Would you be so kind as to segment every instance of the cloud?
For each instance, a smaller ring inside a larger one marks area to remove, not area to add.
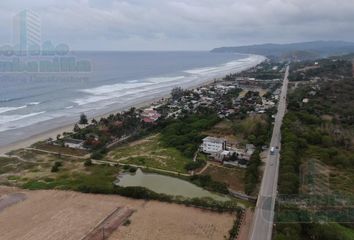
[[[42,18],[43,38],[59,42],[65,42],[77,49],[116,49],[121,50],[132,49],[207,49],[222,45],[232,45],[267,42],[290,42],[322,39],[327,40],[333,39],[354,40],[354,32],[351,27],[354,20],[354,2],[350,0],[341,0],[339,5],[338,1],[328,0],[216,0],[71,0],[27,0],[1,0],[0,7],[0,37],[1,42],[11,41],[12,16],[23,9],[31,9],[39,13]]]

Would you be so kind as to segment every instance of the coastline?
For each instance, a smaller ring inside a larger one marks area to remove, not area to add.
[[[53,138],[55,139],[58,134],[62,134],[64,132],[72,132],[73,128],[76,123],[65,124],[67,125],[57,127],[53,129],[40,133],[34,135],[28,138],[0,147],[0,156],[5,155],[9,152],[19,149],[28,147],[33,144],[37,142],[42,141],[49,138]],[[127,108],[117,108],[106,113],[102,114],[95,115],[94,117],[89,119],[89,123],[93,119],[99,120],[99,119],[108,117],[111,114],[115,114],[122,111],[126,110],[132,107],[139,108],[143,108],[148,107],[157,102],[163,99],[170,97],[170,92],[160,97],[156,97],[139,103],[133,104]],[[216,80],[214,79],[212,80],[208,80],[204,82],[197,85],[186,88],[184,89],[192,89],[212,84]]]
[[[68,132],[72,131],[74,126],[77,122],[71,122],[51,129],[28,137],[29,138],[19,140],[14,142],[0,147],[0,156],[17,149],[29,147],[31,145],[39,141],[42,141],[49,138],[56,138],[57,134],[61,134],[64,132]],[[170,92],[164,93],[157,96],[148,96],[127,106],[120,106],[113,107],[105,113],[95,115],[88,120],[90,121],[94,118],[97,120],[104,118],[108,116],[128,109],[132,107],[139,108],[143,108],[148,107],[157,102],[163,99],[170,97]],[[226,73],[221,77],[207,80],[200,82],[196,84],[190,84],[187,86],[181,86],[185,89],[194,89],[202,86],[206,86],[212,84],[215,80],[219,80],[226,76],[226,75],[230,73]],[[260,64],[255,62],[252,65],[231,73],[238,73],[244,71],[253,67]]]

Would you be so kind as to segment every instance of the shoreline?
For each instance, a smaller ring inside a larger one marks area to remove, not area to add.
[[[42,141],[46,139],[51,138],[55,139],[58,134],[62,134],[64,132],[71,132],[76,122],[71,122],[73,123],[68,123],[62,126],[58,126],[54,128],[31,136],[25,139],[20,140],[0,147],[0,156],[4,156],[8,153],[15,150],[28,147],[33,144],[39,141]],[[139,108],[145,108],[150,106],[157,102],[170,97],[170,92],[168,93],[153,97],[152,95],[151,98],[148,97],[140,102],[132,103],[131,105],[123,107],[113,107],[105,113],[98,114],[93,116],[89,118],[89,123],[93,118],[99,121],[99,119],[107,117],[111,114],[115,114],[126,110],[132,107]],[[225,73],[222,77],[206,80],[194,85],[193,84],[188,86],[184,87],[184,89],[189,89],[189,90],[197,88],[204,86],[208,86],[216,81],[220,80],[230,73]],[[231,72],[234,73],[238,73],[244,71],[253,67],[260,63],[255,63],[248,67],[239,71]]]
[[[72,132],[75,124],[75,122],[73,123],[67,124],[63,126],[59,126],[53,129],[40,133],[34,135],[26,139],[21,140],[4,146],[0,146],[0,156],[3,155],[3,156],[12,151],[19,149],[28,147],[37,142],[42,141],[46,139],[51,138],[55,139],[58,134],[62,134],[64,132]],[[170,93],[166,94],[161,97],[156,97],[146,101],[140,103],[134,104],[127,108],[119,108],[115,109],[103,114],[99,114],[93,117],[88,119],[90,123],[92,119],[100,120],[99,119],[108,117],[109,115],[124,111],[132,107],[138,108],[146,108],[159,101],[170,97]],[[189,89],[189,90],[204,86],[210,85],[216,80],[220,80],[221,78],[215,79],[206,81],[195,86],[192,86],[184,89]]]

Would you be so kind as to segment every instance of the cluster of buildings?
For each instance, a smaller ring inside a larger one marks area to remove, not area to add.
[[[144,123],[155,123],[161,116],[161,114],[156,111],[156,110],[151,107],[150,108],[144,109],[140,115],[141,118]]]
[[[204,153],[208,154],[210,159],[212,159],[225,165],[228,165],[242,167],[246,167],[251,157],[255,150],[255,146],[252,144],[248,144],[243,148],[238,148],[234,147],[230,144],[228,144],[226,140],[222,138],[218,138],[208,136],[208,137],[204,138],[202,143],[199,149]]]
[[[194,89],[189,91],[187,90],[182,97],[176,100],[171,100],[166,103],[167,112],[166,117],[176,118],[186,112],[196,112],[200,108],[210,108],[216,110],[220,118],[225,118],[230,116],[230,115],[238,113],[242,107],[247,107],[252,106],[249,110],[253,111],[256,106],[260,111],[265,110],[276,104],[274,102],[266,101],[262,102],[262,97],[260,97],[258,92],[253,92],[256,96],[246,97],[239,97],[240,88],[238,86],[234,81],[221,81],[216,83]]]

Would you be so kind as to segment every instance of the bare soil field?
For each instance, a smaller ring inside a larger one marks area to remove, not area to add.
[[[193,240],[206,239],[224,239],[232,225],[235,216],[228,214],[221,214],[174,204],[161,203],[156,201],[135,200],[118,196],[84,194],[75,192],[50,190],[30,191],[14,188],[0,187],[0,199],[8,199],[9,195],[18,196],[14,193],[23,193],[27,198],[5,207],[0,213],[0,235],[2,240],[75,240],[82,239],[99,226],[109,227],[114,226],[119,227],[110,236],[109,240],[133,239],[150,240],[189,239]],[[127,211],[118,211],[118,214],[112,215],[118,208],[135,210],[131,215],[127,216]],[[125,224],[128,216],[130,224]]]
[[[211,239],[213,240],[224,239],[224,236],[228,236],[228,232],[232,226],[234,216],[230,214],[220,214],[182,206],[171,204],[156,202],[150,202],[132,215],[130,224],[126,226],[122,226],[110,236],[109,240],[138,240],[202,240]]]
[[[203,175],[210,175],[214,180],[225,183],[227,184],[229,188],[233,190],[233,191],[244,192],[244,177],[245,171],[244,169],[236,168],[229,168],[221,166],[219,166],[215,164],[210,164],[202,174]]]

